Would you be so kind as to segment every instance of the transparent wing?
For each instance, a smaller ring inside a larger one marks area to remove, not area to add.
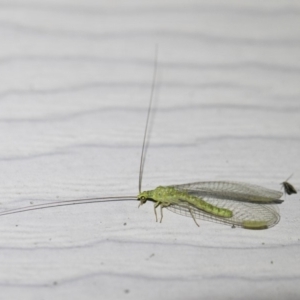
[[[172,204],[166,207],[169,210],[175,213],[185,216],[190,217],[194,216],[194,218],[204,220],[210,221],[227,225],[233,225],[244,228],[249,229],[266,229],[271,227],[275,225],[279,222],[280,218],[279,212],[277,205],[267,204],[261,204],[249,202],[244,202],[232,200],[206,197],[203,200],[221,208],[225,208],[231,210],[233,214],[233,216],[229,218],[220,217],[204,211],[199,209],[186,201],[182,201],[177,204]]]
[[[226,199],[240,201],[247,201],[261,203],[280,203],[284,201],[279,199],[283,196],[282,192],[269,189],[256,185],[245,183],[240,182],[220,181],[213,181],[211,182],[199,182],[177,185],[173,185],[174,188],[181,191],[185,191],[192,195],[202,197],[210,197],[220,199]]]

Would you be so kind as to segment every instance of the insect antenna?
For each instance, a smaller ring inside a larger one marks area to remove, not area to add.
[[[104,202],[126,201],[136,201],[136,197],[132,196],[122,196],[118,197],[103,197],[79,199],[65,200],[50,202],[47,203],[28,206],[7,210],[0,212],[0,216],[11,214],[28,211],[48,208],[52,208],[56,207],[74,205],[91,203]]]
[[[158,52],[158,45],[156,45],[155,49],[155,53],[154,66],[152,82],[151,91],[148,109],[147,113],[146,124],[145,128],[143,141],[142,148],[140,163],[139,178],[139,193],[141,193],[142,181],[144,166],[146,154],[148,146],[147,137],[149,132],[148,131],[148,127],[151,110],[152,105],[156,79],[157,68]]]
[[[0,216],[22,212],[34,210],[64,206],[92,203],[101,202],[128,201],[136,201],[136,197],[132,196],[122,196],[120,197],[102,197],[92,198],[78,199],[66,200],[51,202],[23,207],[4,211],[0,212]],[[157,69],[158,51],[158,47],[156,44],[155,51],[155,55],[153,77],[149,105],[147,115],[146,124],[143,141],[141,157],[140,163],[139,180],[139,192],[141,192],[142,180],[145,159],[148,146],[147,137],[149,135],[149,131],[148,126],[150,117],[153,98],[155,87]]]

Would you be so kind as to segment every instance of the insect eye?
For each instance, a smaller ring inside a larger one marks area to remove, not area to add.
[[[140,199],[141,203],[142,204],[146,203],[147,200],[145,196],[142,196],[138,199]]]

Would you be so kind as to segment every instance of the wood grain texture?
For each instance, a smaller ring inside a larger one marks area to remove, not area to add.
[[[0,1],[0,134],[0,210],[58,200],[100,196],[137,194],[139,159],[153,70],[154,45],[159,43],[159,65],[152,130],[145,168],[143,188],[205,180],[235,180],[258,184],[275,189],[293,172],[291,182],[298,189],[300,184],[300,4],[296,1],[208,1],[71,1]],[[281,222],[271,230],[251,231],[204,222],[197,228],[192,220],[165,211],[163,224],[155,223],[152,205],[148,203],[139,209],[136,202],[90,204],[36,211],[0,217],[0,299],[241,299],[299,299],[300,295],[300,203],[298,194],[290,197],[280,206]]]

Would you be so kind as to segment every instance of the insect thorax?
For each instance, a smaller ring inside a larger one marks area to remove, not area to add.
[[[157,202],[174,202],[174,199],[178,198],[178,194],[179,192],[172,187],[166,187],[160,186],[154,189],[155,190],[144,191],[139,194],[137,198],[140,200],[151,200]]]

